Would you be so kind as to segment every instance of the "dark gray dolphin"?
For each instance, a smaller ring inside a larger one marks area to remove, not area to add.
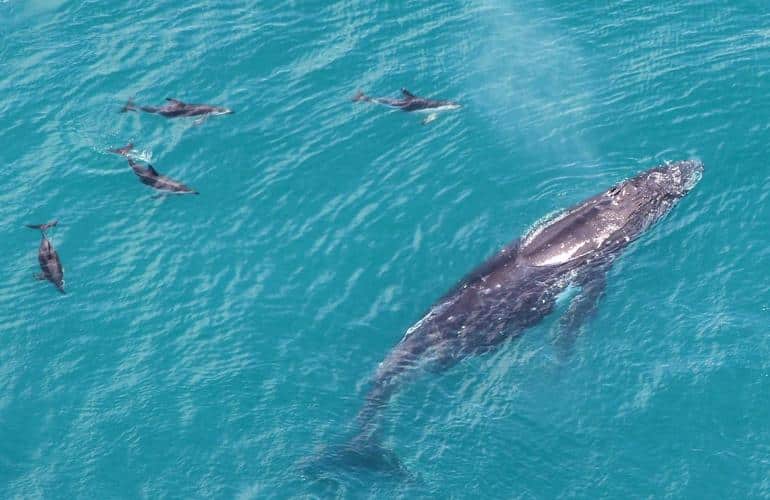
[[[46,231],[50,228],[56,226],[58,221],[53,221],[45,224],[33,225],[27,225],[27,227],[41,230],[41,240],[38,252],[38,259],[42,272],[35,276],[40,280],[47,280],[54,284],[61,293],[66,293],[64,289],[65,284],[63,267],[59,257],[52,243],[47,237]]]
[[[330,454],[339,464],[399,470],[400,465],[395,455],[377,444],[376,434],[382,410],[399,387],[426,369],[434,372],[447,369],[465,357],[485,353],[518,336],[527,328],[537,323],[553,310],[557,296],[570,284],[579,286],[583,292],[575,297],[562,318],[563,335],[574,335],[574,329],[590,316],[603,292],[606,272],[616,257],[648,228],[667,213],[700,179],[704,167],[697,161],[681,161],[650,169],[576,205],[562,214],[536,227],[521,239],[510,244],[460,281],[456,286],[436,302],[421,319],[407,330],[403,338],[379,365],[364,405],[357,417],[356,437],[342,448],[332,449]]]
[[[175,194],[199,194],[199,192],[194,190],[178,181],[162,175],[150,164],[144,167],[133,160],[129,155],[133,148],[133,144],[129,143],[128,145],[122,148],[109,150],[112,152],[126,157],[129,165],[142,183],[160,191]]]
[[[371,102],[407,112],[424,112],[430,114],[423,122],[427,123],[435,119],[437,112],[459,109],[462,106],[457,102],[446,100],[435,100],[416,96],[406,89],[402,87],[401,91],[402,95],[402,99],[396,99],[381,97],[372,97],[365,95],[362,91],[358,91],[351,99],[355,102]]]
[[[134,111],[142,111],[154,114],[159,114],[168,118],[183,117],[202,116],[201,121],[209,116],[215,116],[234,113],[234,111],[225,107],[220,107],[203,104],[189,104],[173,98],[166,98],[167,104],[159,107],[149,106],[139,106],[135,105],[132,99],[128,100],[121,110],[121,112]]]

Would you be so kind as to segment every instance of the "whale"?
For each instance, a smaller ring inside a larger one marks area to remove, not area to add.
[[[352,101],[357,102],[369,102],[379,104],[393,109],[397,109],[407,112],[429,113],[423,121],[424,124],[436,119],[438,112],[460,109],[462,105],[455,101],[430,99],[417,96],[405,88],[401,88],[402,97],[397,99],[382,97],[369,97],[360,90],[352,97]]]
[[[408,382],[427,372],[438,373],[447,370],[464,358],[488,353],[517,338],[552,312],[558,299],[569,286],[578,289],[559,321],[560,335],[574,339],[579,327],[592,316],[605,289],[607,271],[628,246],[668,213],[701,179],[704,165],[695,159],[662,164],[621,182],[536,225],[522,237],[513,241],[467,275],[432,305],[424,316],[406,330],[405,335],[378,366],[352,429],[353,437],[341,445],[328,447],[316,462],[402,473],[405,469],[395,453],[379,444],[378,434],[384,409],[395,393]]]
[[[160,174],[151,164],[143,166],[130,157],[130,154],[133,149],[134,145],[130,143],[122,148],[112,149],[110,151],[126,158],[130,167],[142,183],[162,192],[172,194],[193,194],[197,195],[200,193],[180,182]]]
[[[136,105],[131,97],[121,109],[122,114],[129,111],[137,112],[142,111],[148,113],[161,115],[168,118],[201,116],[195,123],[201,123],[209,116],[216,116],[230,114],[235,112],[228,108],[209,105],[207,104],[196,104],[186,103],[180,100],[172,98],[166,98],[166,104],[161,106],[146,106]]]
[[[42,272],[36,275],[36,279],[50,281],[62,294],[66,293],[64,288],[65,284],[64,277],[64,270],[59,256],[52,243],[47,236],[47,230],[57,225],[58,221],[54,221],[44,224],[31,224],[26,227],[41,230],[41,240],[38,251],[38,260]]]

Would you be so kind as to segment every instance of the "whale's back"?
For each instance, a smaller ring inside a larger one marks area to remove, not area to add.
[[[628,241],[622,231],[626,223],[624,211],[613,205],[612,200],[606,196],[600,195],[589,200],[545,223],[534,229],[523,239],[519,254],[522,263],[538,267],[567,265],[572,262],[578,262],[604,252]]]

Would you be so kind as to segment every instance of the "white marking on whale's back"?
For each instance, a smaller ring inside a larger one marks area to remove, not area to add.
[[[547,241],[557,236],[556,234],[550,236],[543,235],[546,240],[536,243],[537,238],[545,231],[560,221],[589,207],[584,203],[572,209],[542,218],[523,239],[521,247],[524,254],[528,254],[527,259],[531,265],[542,267],[560,265],[589,254],[605,245],[622,226],[611,211],[601,211],[591,214],[590,218],[578,217],[574,221],[588,231],[580,231],[570,232],[565,239],[558,236],[551,244]],[[532,252],[527,252],[528,247],[535,245]]]

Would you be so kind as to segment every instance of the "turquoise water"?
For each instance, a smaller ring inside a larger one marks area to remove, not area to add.
[[[770,495],[769,226],[770,9],[757,1],[587,2],[580,0],[417,2],[401,7],[380,2],[340,1],[293,2],[0,0],[0,164],[5,182],[0,197],[3,263],[0,273],[0,498],[109,498],[434,497],[441,498],[662,497],[719,498]],[[402,391],[387,409],[383,439],[415,476],[406,482],[355,469],[308,477],[298,465],[344,435],[359,408],[376,366],[427,308],[468,270],[544,217],[662,161],[698,157],[708,168],[700,185],[664,220],[629,248],[609,273],[607,293],[565,362],[558,357],[553,342],[560,311],[492,355],[466,360],[445,374],[425,376]],[[417,116],[348,101],[357,89],[394,98],[401,86],[423,95],[460,100],[465,107],[424,126]],[[122,159],[105,151],[130,141],[161,171],[202,191],[199,197],[157,198],[136,180]],[[117,112],[131,95],[141,104],[160,104],[166,96],[232,107],[237,113],[204,123]],[[51,236],[65,266],[68,295],[34,279],[39,234],[23,226],[59,218]]]

